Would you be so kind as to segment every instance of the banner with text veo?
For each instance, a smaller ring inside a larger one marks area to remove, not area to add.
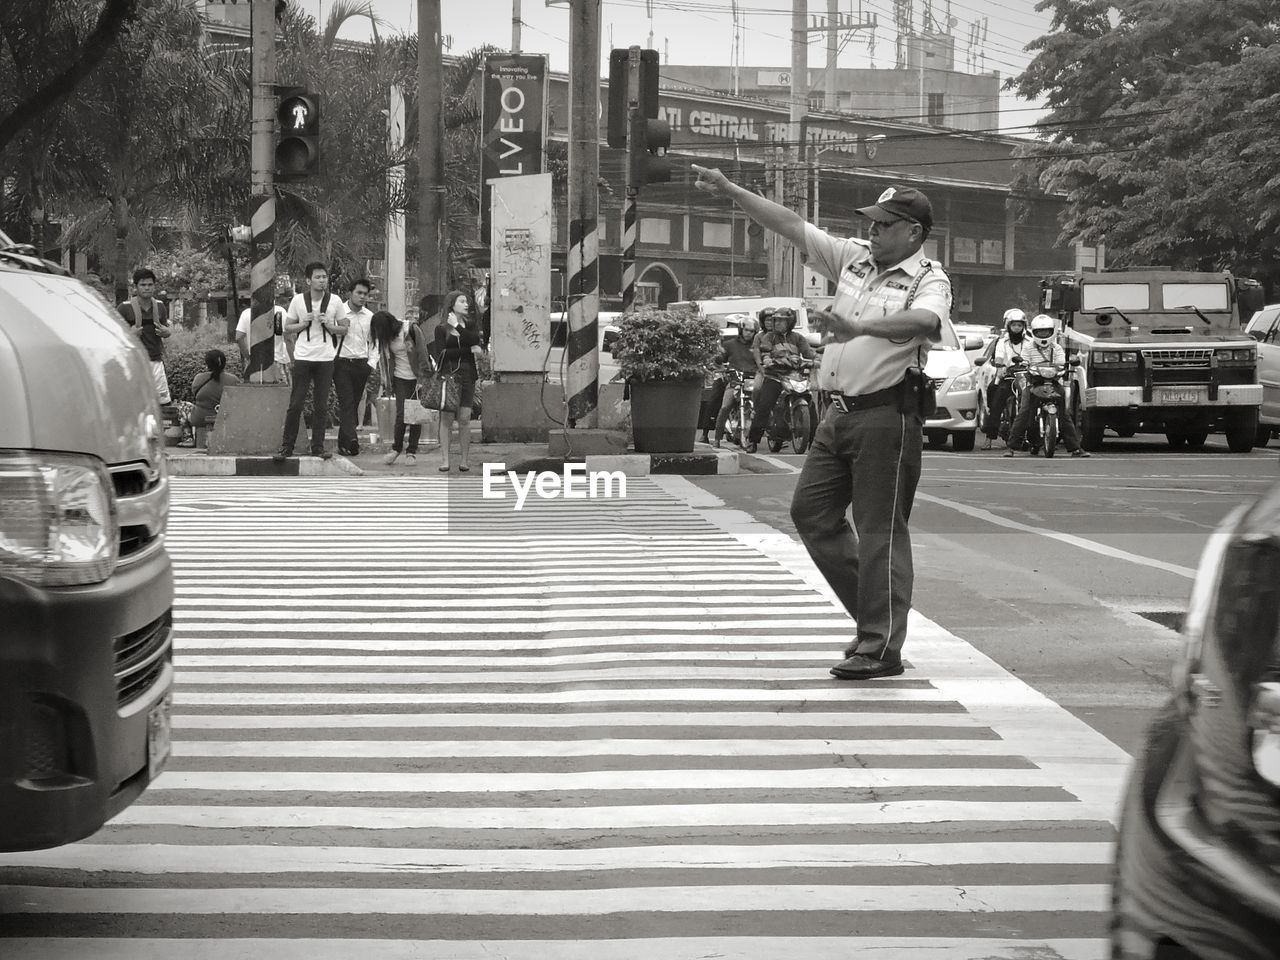
[[[490,194],[487,181],[498,178],[543,173],[546,120],[548,71],[547,57],[541,55],[490,55],[484,61],[482,127],[484,132],[481,171],[481,240],[487,245],[490,235]]]

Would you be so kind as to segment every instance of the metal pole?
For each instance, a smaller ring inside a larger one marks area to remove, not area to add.
[[[598,375],[599,367],[597,326],[599,309],[598,218],[600,57],[600,0],[572,0],[570,35],[569,244],[567,262],[569,277],[566,394],[570,422],[593,429],[598,423]]]
[[[511,54],[519,54],[521,51],[521,29],[522,25],[521,10],[521,0],[512,0],[512,33]]]
[[[442,102],[443,74],[441,40],[440,0],[418,0],[419,35],[418,54],[418,154],[419,176],[418,249],[419,293],[441,295],[445,292],[443,264],[443,213],[444,181]]]
[[[837,72],[839,32],[837,26],[839,17],[838,0],[828,0],[826,83],[825,106],[834,111],[837,107]]]
[[[623,214],[622,267],[623,313],[629,313],[634,310],[635,290],[637,215],[637,203],[638,185],[632,181],[632,166],[630,162],[632,151],[638,149],[635,127],[639,105],[640,47],[632,45],[628,52],[627,97],[628,111],[628,134],[625,191],[625,202]]]
[[[276,277],[275,239],[274,144],[276,61],[275,46],[275,0],[254,0],[251,10],[251,52],[252,74],[251,119],[251,178],[250,223],[252,238],[251,289],[251,321],[249,335],[249,357],[246,373],[246,381],[261,383],[269,373],[272,383],[276,378],[274,367],[274,300]],[[238,305],[233,274],[230,278],[233,310]]]
[[[387,223],[385,246],[385,292],[387,309],[398,318],[404,318],[406,305],[405,266],[405,215],[401,210],[392,211]],[[398,85],[390,86],[388,118],[388,145],[393,154],[403,151],[406,115],[403,89]],[[406,174],[405,165],[401,163],[388,170],[388,191],[394,196],[401,196]]]
[[[803,156],[803,143],[802,121],[807,113],[808,102],[807,51],[807,0],[793,0],[791,96],[789,124],[791,146],[789,151],[788,178],[794,191]],[[792,249],[789,253],[790,269],[786,271],[788,287],[785,296],[800,296],[803,284],[801,259]],[[795,209],[801,200],[793,194],[790,205]]]

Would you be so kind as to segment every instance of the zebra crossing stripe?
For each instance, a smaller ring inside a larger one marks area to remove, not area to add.
[[[588,941],[555,939],[521,940],[377,940],[376,960],[647,960],[704,960],[843,960],[903,960],[908,957],[935,960],[1027,960],[1040,957],[1055,960],[1099,960],[1107,955],[1107,941],[1087,938],[1027,939],[976,937],[874,937],[862,936],[742,937],[715,937],[612,939]],[[213,940],[138,938],[93,940],[94,960],[137,960],[141,956],[181,960],[254,960],[265,955],[277,960],[345,960],[371,954],[369,939],[260,938],[221,938]],[[5,940],[7,960],[65,960],[83,955],[85,941],[72,939]]]
[[[479,498],[479,484],[434,478],[290,479],[175,479],[170,543],[178,595],[173,759],[154,787],[89,842],[53,851],[0,855],[0,910],[6,918],[5,960],[347,960],[360,954],[384,960],[695,960],[899,960],[903,957],[1099,960],[1105,955],[1106,898],[1120,757],[1087,728],[940,628],[913,614],[906,675],[877,684],[843,685],[825,674],[853,629],[794,541],[731,516],[707,496],[692,510],[669,479],[635,479],[624,502],[531,502],[520,515]]]

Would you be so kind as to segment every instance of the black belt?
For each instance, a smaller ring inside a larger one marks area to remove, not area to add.
[[[834,391],[826,392],[829,402],[843,413],[893,404],[900,402],[905,381],[901,381],[893,386],[876,391],[858,395],[849,395]]]

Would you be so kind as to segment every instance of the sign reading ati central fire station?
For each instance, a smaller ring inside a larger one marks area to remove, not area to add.
[[[482,237],[487,239],[489,231],[490,194],[488,184],[494,178],[542,174],[546,125],[548,68],[546,58],[540,55],[492,55],[486,57],[484,66],[482,123],[484,132],[481,177],[482,199],[480,207],[482,218]]]

